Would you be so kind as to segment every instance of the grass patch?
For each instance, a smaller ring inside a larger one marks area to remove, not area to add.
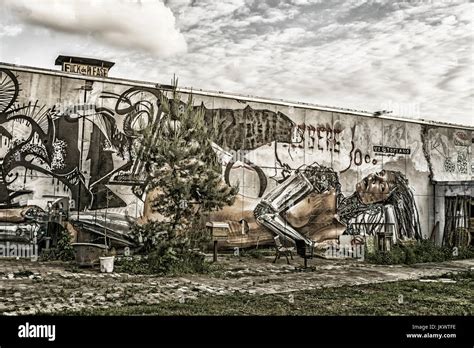
[[[244,257],[249,257],[257,259],[261,259],[265,257],[266,256],[275,256],[275,249],[273,248],[259,248],[261,249],[253,248],[250,248],[246,249],[242,249],[241,252],[241,256]]]
[[[97,315],[101,316],[114,315],[152,315],[167,316],[224,315],[228,316],[255,315],[270,315],[274,316],[291,315],[330,315],[334,316],[347,315],[474,315],[474,305],[471,300],[474,281],[471,271],[450,276],[445,276],[456,280],[456,283],[405,281],[333,288],[326,288],[304,291],[292,292],[294,302],[290,303],[288,294],[254,295],[235,293],[231,295],[209,296],[199,297],[194,300],[188,300],[184,303],[179,303],[178,300],[165,302],[155,305],[127,305],[102,309],[84,309],[80,311],[73,311],[54,313],[58,315]],[[399,303],[400,295],[403,296],[403,302]]]
[[[143,274],[141,275],[151,274],[161,276],[177,276],[183,274],[199,274],[208,273],[210,269],[210,264],[204,260],[204,254],[191,250],[185,250],[178,253],[171,249],[161,251],[156,251],[144,256],[137,256],[125,257],[117,261],[115,265],[116,271],[131,274]]]

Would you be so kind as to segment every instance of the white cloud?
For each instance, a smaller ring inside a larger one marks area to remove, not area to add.
[[[49,29],[53,31],[74,34],[89,35],[101,42],[128,49],[140,49],[159,57],[169,56],[186,51],[186,42],[184,37],[175,26],[175,17],[169,8],[161,1],[100,0],[44,0],[40,1],[22,0],[3,0],[3,5],[21,20],[29,24]]]
[[[161,73],[177,72],[183,83],[199,88],[215,89],[336,106],[375,111],[389,105],[401,116],[414,117],[474,125],[472,97],[473,91],[472,30],[472,4],[461,2],[439,2],[388,3],[373,1],[356,1],[332,4],[316,1],[297,7],[295,2],[271,6],[262,1],[248,3],[233,11],[205,15],[206,5],[196,5],[181,11],[184,15],[199,14],[186,32],[193,49],[184,60],[161,63]],[[192,44],[197,39],[200,45]]]
[[[72,54],[109,58],[116,62],[110,75],[166,83],[176,72],[182,86],[232,92],[374,111],[390,106],[397,113],[406,116],[474,125],[473,106],[473,4],[462,1],[406,1],[356,0],[346,1],[296,0],[290,1],[258,0],[166,0],[164,6],[159,0],[149,4],[143,1],[141,7],[122,2],[112,6],[98,5],[96,19],[84,22],[89,26],[97,26],[103,33],[91,33],[98,41],[93,40],[83,24],[74,34],[74,41],[65,33],[70,22],[77,23],[79,17],[91,13],[92,4],[84,11],[62,0],[60,6],[70,6],[61,12],[53,7],[34,14],[48,17],[49,35],[41,36],[26,28],[16,37],[3,37],[2,41],[7,48],[1,58],[19,54],[24,64],[39,65],[39,58],[66,48]],[[176,45],[183,35],[189,48],[186,53],[167,56],[161,53],[179,52]],[[151,43],[159,45],[160,57],[135,48]],[[106,35],[110,31],[126,37],[126,45],[117,44],[118,39]],[[24,8],[39,7],[43,2],[21,0]],[[164,29],[155,29],[157,20],[162,14],[167,24]],[[19,17],[31,24],[27,12]],[[54,62],[54,55],[41,61]],[[19,7],[8,0],[10,7]],[[64,12],[64,19],[56,18]]]
[[[0,37],[7,36],[16,36],[20,33],[22,32],[22,27],[18,25],[0,25]]]

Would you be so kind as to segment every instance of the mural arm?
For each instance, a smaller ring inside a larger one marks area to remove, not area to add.
[[[305,176],[301,172],[297,172],[285,181],[282,185],[278,186],[266,195],[256,207],[254,212],[257,222],[285,240],[290,241],[296,244],[298,254],[303,257],[307,257],[312,255],[314,245],[313,241],[308,238],[294,229],[280,214],[292,206],[298,201],[305,197],[309,193],[314,190],[313,186]]]

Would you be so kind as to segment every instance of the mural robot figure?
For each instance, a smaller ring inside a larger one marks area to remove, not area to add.
[[[370,228],[364,232],[368,234],[378,233],[386,224],[392,224],[396,232],[394,236],[395,240],[422,239],[418,214],[413,195],[404,176],[400,172],[383,170],[379,173],[371,174],[356,185],[356,191],[348,197],[343,196],[337,173],[330,168],[315,164],[310,166],[300,168],[288,179],[265,196],[255,209],[254,214],[258,223],[264,226],[287,241],[292,241],[297,245],[298,254],[304,257],[310,256],[315,243],[337,238],[342,234],[357,234],[361,232],[354,228],[358,225],[364,225]]]

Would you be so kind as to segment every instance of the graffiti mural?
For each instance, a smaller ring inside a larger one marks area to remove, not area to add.
[[[66,176],[75,177],[80,173],[67,173],[63,171],[67,167],[63,164],[62,169],[58,169],[58,161],[60,161],[61,151],[58,152],[57,140],[54,135],[56,109],[52,107],[48,108],[37,103],[15,104],[19,91],[19,84],[14,74],[6,70],[1,70],[0,75],[0,123],[1,135],[5,138],[0,151],[1,170],[0,177],[0,202],[8,205],[14,197],[29,193],[29,190],[14,190],[15,184],[27,180],[28,173],[38,172],[55,177],[65,184],[70,184]],[[53,168],[53,157],[55,163],[56,169]]]
[[[394,241],[425,238],[432,227],[419,222],[433,211],[429,199],[430,179],[470,180],[472,175],[472,131],[431,126],[418,131],[407,123],[326,111],[317,111],[254,102],[250,103],[215,96],[207,105],[197,92],[195,107],[203,109],[206,123],[217,130],[214,148],[222,162],[223,180],[230,185],[240,180],[241,190],[234,204],[210,215],[210,219],[228,223],[229,229],[228,246],[246,246],[273,242],[274,234],[296,245],[303,255],[307,246],[337,241],[341,235],[374,235],[390,227]],[[147,221],[153,218],[145,191],[147,177],[145,164],[138,160],[140,151],[148,151],[140,143],[145,129],[157,130],[164,114],[160,101],[168,92],[152,87],[140,87],[109,82],[103,83],[0,69],[0,206],[8,208],[34,204],[45,210],[49,203],[59,199],[68,201],[71,218],[91,226],[98,224],[126,233],[134,221]],[[47,80],[50,87],[67,83],[60,94],[35,87],[34,81]],[[181,101],[169,101],[185,108],[186,93]],[[424,152],[418,157],[420,147]]]
[[[136,160],[136,149],[143,131],[148,127],[158,127],[162,111],[159,102],[161,95],[160,90],[131,87],[121,94],[106,92],[100,93],[98,105],[92,110],[85,105],[76,105],[61,112],[53,107],[42,106],[39,101],[25,105],[15,104],[20,85],[15,75],[7,70],[2,70],[1,99],[2,110],[0,122],[0,131],[5,144],[2,148],[2,161],[1,202],[7,206],[15,196],[31,193],[31,191],[11,190],[10,185],[22,175],[14,169],[21,168],[32,177],[38,172],[52,178],[52,183],[61,184],[67,189],[75,207],[80,210],[124,207],[127,203],[109,187],[113,185],[130,186],[139,199],[144,194],[140,190],[145,179],[144,164]],[[216,124],[219,130],[216,143],[225,150],[243,151],[252,150],[273,141],[291,142],[291,134],[294,124],[287,116],[267,110],[255,110],[250,107],[241,110],[221,109],[205,109],[205,117],[209,125]],[[90,122],[89,151],[84,155],[81,147],[84,140],[79,139],[81,122]],[[246,160],[249,166],[258,173],[260,178],[261,194],[266,190],[266,177],[258,166]],[[90,169],[85,179],[81,166],[83,161],[90,161]],[[232,168],[233,162],[227,164],[228,171]],[[15,134],[11,134],[8,129],[15,129]],[[103,107],[108,102],[112,107]]]
[[[374,235],[380,231],[385,231],[387,225],[393,225],[395,240],[422,239],[417,207],[412,193],[404,176],[400,172],[388,171],[383,171],[369,175],[356,185],[354,193],[346,198],[341,191],[341,185],[337,174],[330,168],[315,164],[297,170],[293,175],[263,198],[257,205],[254,211],[254,215],[257,222],[276,234],[290,242],[294,241],[299,248],[298,253],[303,256],[316,243],[331,240],[335,241],[343,233],[356,235],[365,234]]]
[[[429,140],[427,140],[428,149],[429,149],[425,155],[430,162],[433,158],[436,164],[439,163],[433,170],[437,171],[437,178],[449,177],[454,178],[460,175],[469,180],[469,160],[473,142],[472,141],[473,137],[467,131],[455,130],[448,132],[445,130],[439,131],[436,129],[431,128],[424,131],[429,135]]]

